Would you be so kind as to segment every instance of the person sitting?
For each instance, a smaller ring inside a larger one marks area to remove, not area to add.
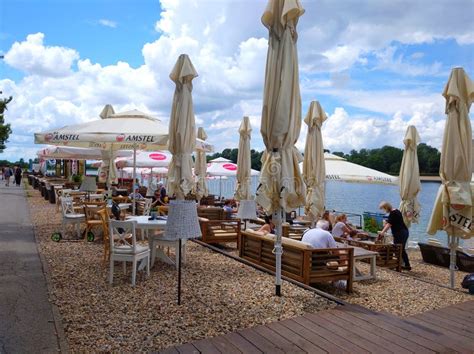
[[[165,188],[162,182],[158,182],[157,187],[154,193],[155,200],[152,204],[152,207],[166,206],[168,201],[167,193]]]
[[[328,231],[332,231],[334,222],[335,222],[334,217],[333,213],[332,215],[327,209],[323,214],[321,219],[327,221],[329,226]]]
[[[328,230],[329,229],[329,225],[328,221],[324,220],[319,220],[317,223],[315,228],[311,228],[304,232],[303,236],[301,241],[309,244],[315,248],[338,248],[334,238]]]
[[[232,214],[237,213],[237,209],[232,206],[232,201],[230,200],[226,200],[224,205],[223,208],[225,215],[226,218],[232,218]]]
[[[275,234],[275,226],[272,221],[272,215],[266,215],[264,216],[265,224],[260,227],[257,231],[265,234],[272,233],[270,234]]]
[[[136,184],[134,192],[129,195],[129,199],[134,200],[143,200],[144,198],[139,192],[139,186],[137,185]]]

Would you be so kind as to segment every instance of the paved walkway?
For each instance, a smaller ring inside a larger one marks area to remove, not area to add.
[[[5,187],[4,181],[0,179],[0,353],[55,352],[59,350],[58,342],[51,304],[48,300],[48,293],[45,279],[35,240],[24,189],[16,186]]]

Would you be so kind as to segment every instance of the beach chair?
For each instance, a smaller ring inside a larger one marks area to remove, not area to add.
[[[76,235],[76,239],[80,239],[81,237],[80,225],[85,222],[85,214],[81,213],[77,213],[74,208],[73,198],[69,197],[61,197],[62,222],[62,233],[58,232],[54,232],[51,237],[52,241],[59,242],[67,233],[67,226],[71,225],[75,227]]]
[[[150,274],[150,247],[138,244],[136,238],[136,229],[134,221],[125,221],[109,220],[110,265],[109,276],[109,283],[113,285],[114,267],[114,262],[117,261],[123,262],[123,266],[124,274],[126,274],[126,262],[132,262],[132,286],[135,286],[137,269],[140,261],[146,262],[147,276]]]

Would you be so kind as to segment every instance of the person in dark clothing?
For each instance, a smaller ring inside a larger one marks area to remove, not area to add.
[[[380,203],[379,208],[389,214],[387,221],[381,232],[379,234],[383,237],[385,233],[390,227],[393,236],[393,240],[394,244],[402,244],[402,257],[404,264],[403,269],[407,270],[411,270],[409,259],[405,249],[408,239],[409,235],[409,231],[407,227],[404,222],[402,214],[398,209],[393,209],[392,205],[385,201]]]
[[[15,172],[15,182],[17,186],[20,186],[22,177],[22,172],[21,167],[17,166],[19,167],[16,167]]]

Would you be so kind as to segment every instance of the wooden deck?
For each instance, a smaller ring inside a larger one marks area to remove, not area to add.
[[[399,318],[387,313],[378,313],[356,305],[337,306],[337,308],[255,327],[166,349],[161,353],[358,353],[474,353],[474,300],[406,318]]]

